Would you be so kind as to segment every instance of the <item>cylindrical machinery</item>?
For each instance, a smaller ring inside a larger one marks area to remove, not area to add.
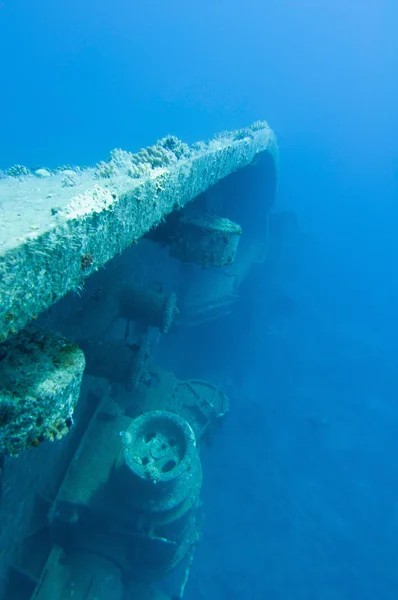
[[[179,220],[171,244],[170,255],[182,261],[192,262],[205,267],[212,266],[219,267],[232,264],[234,262],[242,230],[240,226],[226,218],[203,212],[198,214],[186,214]]]
[[[117,344],[106,341],[79,340],[78,343],[80,348],[84,351],[86,359],[86,365],[85,374],[105,378],[110,382],[123,384],[128,391],[135,390],[140,382],[144,372],[150,355],[151,347],[150,340],[145,340],[140,344]]]
[[[165,411],[150,411],[135,419],[129,428],[123,435],[123,449],[117,458],[114,474],[114,481],[123,499],[135,528],[131,534],[129,548],[131,558],[140,575],[149,578],[161,576],[170,571],[186,556],[190,548],[198,541],[199,535],[195,514],[197,509],[202,477],[201,466],[193,430],[187,422],[176,414]]]
[[[118,316],[138,323],[146,327],[150,326],[156,327],[163,333],[167,333],[171,326],[178,311],[176,295],[172,293],[168,295],[143,288],[127,287],[121,291]]]

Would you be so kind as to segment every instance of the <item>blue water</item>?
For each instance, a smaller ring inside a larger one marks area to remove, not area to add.
[[[285,276],[282,289],[292,300],[292,311],[264,314],[260,266],[246,282],[230,335],[220,324],[219,367],[230,387],[233,410],[211,448],[203,448],[205,528],[186,593],[186,600],[395,600],[398,596],[398,416],[397,343],[398,91],[398,6],[391,0],[231,0],[107,1],[3,0],[0,9],[0,169],[19,162],[34,167],[94,163],[105,158],[114,146],[135,151],[170,132],[191,143],[221,130],[241,127],[266,118],[279,137],[281,159],[278,207],[295,210],[304,239],[297,243],[295,264]]]

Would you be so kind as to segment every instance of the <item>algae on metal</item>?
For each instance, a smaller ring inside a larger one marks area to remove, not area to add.
[[[45,441],[51,441],[62,438],[69,430],[73,422],[73,412],[80,394],[81,381],[85,365],[84,354],[78,347],[62,337],[51,332],[44,332],[30,326],[3,343],[0,348],[0,453],[16,455],[25,449]]]
[[[269,152],[276,163],[278,151],[275,135],[264,121],[247,128],[233,132],[221,133],[207,143],[200,142],[189,147],[173,137],[164,138],[152,147],[135,154],[119,150],[113,152],[109,160],[89,169],[60,169],[49,176],[30,172],[23,168],[11,170],[0,182],[0,342],[21,329],[68,292],[79,287],[85,279],[159,223],[171,212],[181,207],[233,172],[248,165],[262,152]]]

